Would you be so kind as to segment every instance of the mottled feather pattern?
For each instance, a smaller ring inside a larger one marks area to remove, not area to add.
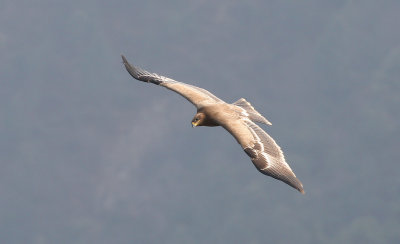
[[[223,103],[223,101],[205,89],[188,84],[174,80],[170,78],[159,75],[155,73],[152,73],[140,68],[130,64],[122,54],[123,62],[127,71],[131,76],[140,81],[149,82],[154,84],[163,86],[178,93],[183,96],[191,102],[198,107],[199,100],[206,104],[208,103],[212,103],[216,102]]]
[[[264,131],[250,120],[244,118],[244,122],[248,127],[254,138],[253,145],[244,149],[247,154],[251,159],[253,163],[260,172],[276,179],[281,180],[295,188],[304,193],[303,187],[302,183],[298,180],[290,167],[286,162],[283,154],[280,148],[272,138]]]
[[[202,88],[176,81],[172,79],[152,73],[132,65],[122,56],[123,62],[127,70],[132,77],[138,80],[151,83],[162,86],[175,92],[181,95],[197,107],[197,116],[202,119],[193,120],[191,125],[200,126],[221,126],[230,132],[242,147],[257,169],[262,173],[284,182],[304,193],[303,187],[301,183],[296,177],[287,163],[280,148],[272,138],[254,122],[264,123],[268,125],[272,124],[267,119],[254,109],[252,105],[243,98],[232,104],[228,104],[223,101],[210,92]]]

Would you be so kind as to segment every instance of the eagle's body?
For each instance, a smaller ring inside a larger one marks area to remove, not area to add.
[[[286,162],[283,154],[280,148],[272,138],[263,130],[258,126],[255,122],[271,125],[269,121],[259,113],[243,98],[231,104],[226,103],[205,89],[187,84],[143,70],[128,63],[125,57],[122,56],[123,62],[128,72],[136,79],[141,81],[148,82],[165,87],[183,96],[197,108],[197,112],[192,121],[192,126],[221,126],[229,132],[237,141],[251,160],[257,169],[262,173],[284,182],[295,188],[302,193],[304,193],[303,187],[301,183],[296,177],[290,167]]]

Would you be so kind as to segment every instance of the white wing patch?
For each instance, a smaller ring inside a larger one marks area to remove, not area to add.
[[[247,119],[243,119],[248,126],[248,128],[252,135],[253,135],[254,141],[253,145],[250,147],[256,150],[257,159],[260,156],[264,158],[267,163],[266,163],[265,167],[261,168],[260,169],[260,170],[264,170],[270,167],[270,164],[272,160],[270,158],[265,152],[265,146],[262,141],[260,137],[251,126],[248,125],[253,123],[250,119],[246,118]]]
[[[246,116],[244,117],[249,117],[249,115],[245,109],[241,108],[240,107],[241,111],[241,115]]]
[[[300,181],[296,177],[289,165],[286,162],[283,154],[280,148],[272,138],[264,131],[246,116],[241,119],[246,126],[253,137],[253,141],[248,145],[244,145],[243,149],[250,158],[253,163],[258,170],[262,173],[284,182],[299,190],[300,192],[304,193],[303,187]]]

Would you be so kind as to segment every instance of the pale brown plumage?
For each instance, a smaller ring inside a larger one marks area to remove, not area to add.
[[[146,71],[130,64],[122,54],[123,62],[127,71],[136,79],[141,81],[148,82],[165,87],[183,96],[197,108],[197,112],[192,121],[192,126],[221,126],[227,130],[238,142],[249,157],[257,169],[262,173],[284,182],[288,184],[304,194],[303,185],[296,177],[290,167],[286,162],[283,154],[280,148],[272,138],[254,122],[264,123],[271,126],[271,123],[259,113],[243,98],[240,99],[232,104],[228,104],[223,101],[208,91],[204,89],[184,83]]]

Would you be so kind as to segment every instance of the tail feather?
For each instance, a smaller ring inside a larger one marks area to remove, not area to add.
[[[233,105],[240,107],[245,110],[248,114],[249,119],[255,122],[263,123],[268,125],[272,125],[271,122],[270,122],[257,111],[254,108],[250,103],[243,98],[240,98],[240,99],[233,103]]]

